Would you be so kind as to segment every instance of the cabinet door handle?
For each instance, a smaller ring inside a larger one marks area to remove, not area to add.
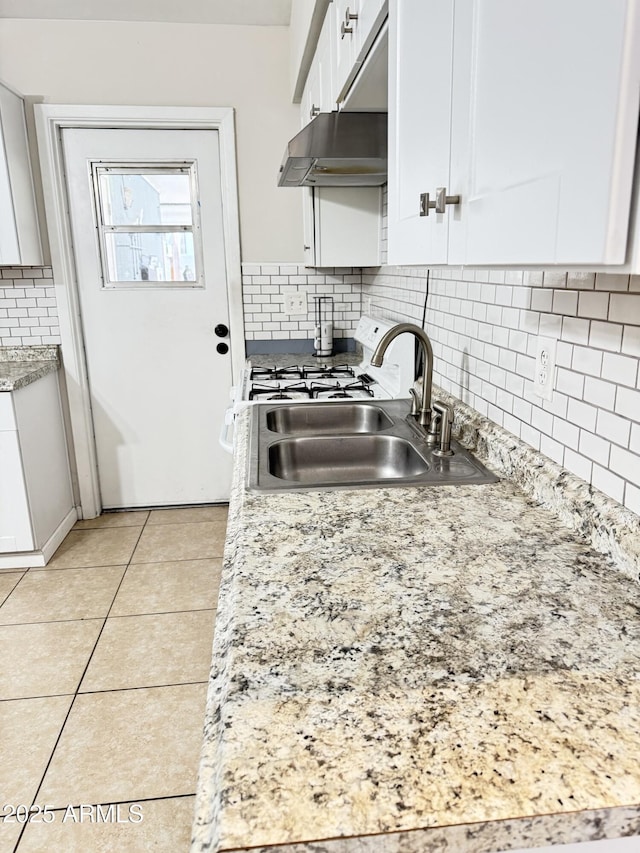
[[[461,199],[459,195],[449,196],[446,195],[446,188],[442,187],[436,189],[435,201],[431,201],[429,193],[420,193],[420,216],[428,216],[431,209],[435,209],[436,213],[446,213],[446,204],[460,204]]]
[[[436,196],[435,209],[437,213],[445,213],[447,204],[455,205],[460,204],[460,195],[456,195],[450,196],[446,195],[446,187],[436,188]]]
[[[420,216],[429,216],[429,210],[436,207],[436,202],[430,200],[430,193],[420,193]]]
[[[345,13],[345,19],[341,26],[341,38],[343,39],[346,34],[353,34],[353,27],[349,25],[353,21],[358,21],[358,14],[351,12],[349,7],[347,7]]]

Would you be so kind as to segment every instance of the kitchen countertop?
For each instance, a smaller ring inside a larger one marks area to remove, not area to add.
[[[637,579],[640,568],[640,520],[456,401],[456,433],[489,468],[511,477],[489,485],[298,492],[263,495],[245,491],[248,414],[241,415],[198,788],[192,852],[253,849],[299,853],[406,853],[449,849],[466,853],[640,834],[640,614]]]
[[[57,345],[35,345],[33,346],[9,347],[0,347],[0,392],[11,392],[25,386],[50,373],[58,370],[60,366],[59,349]]]

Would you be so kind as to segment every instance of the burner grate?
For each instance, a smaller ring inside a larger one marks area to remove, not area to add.
[[[355,373],[352,368],[346,365],[328,366],[330,365],[315,365],[311,366],[307,365],[302,365],[302,374],[303,378],[315,379],[332,378],[355,378]]]
[[[305,382],[300,382],[287,385],[281,387],[279,383],[273,385],[253,383],[249,392],[248,399],[264,398],[268,400],[280,400],[295,399],[300,397],[307,398],[312,398],[311,390]]]
[[[303,379],[303,374],[302,369],[296,365],[281,368],[271,367],[251,367],[250,380],[258,379],[265,380],[280,380],[294,378]]]
[[[330,384],[315,382],[311,382],[310,387],[311,396],[316,399],[350,399],[365,396],[373,397],[375,392],[366,384],[360,381],[356,381],[351,383],[343,384],[338,383]]]

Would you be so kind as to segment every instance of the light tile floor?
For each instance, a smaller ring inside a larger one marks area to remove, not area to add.
[[[142,853],[148,851],[188,853],[217,598],[227,518],[227,506],[105,514],[97,519],[78,522],[45,568],[0,573],[0,820],[11,816],[10,807],[48,806],[29,823],[0,821],[0,853]]]

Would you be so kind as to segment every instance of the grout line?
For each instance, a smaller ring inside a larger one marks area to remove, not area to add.
[[[173,682],[165,684],[156,684],[140,685],[128,687],[106,688],[80,691],[76,694],[79,696],[88,696],[92,695],[125,692],[129,692],[137,690],[159,690],[167,688],[190,686],[208,683],[208,678],[207,679],[185,682]]]

